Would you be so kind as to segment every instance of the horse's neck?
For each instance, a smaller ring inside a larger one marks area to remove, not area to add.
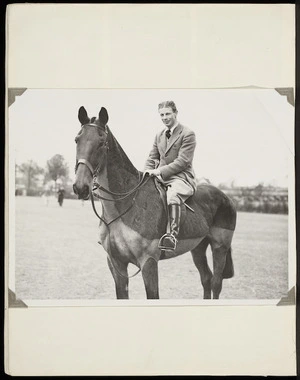
[[[117,208],[115,202],[109,201],[102,201],[103,214],[106,219],[110,219],[115,218],[117,217],[119,213]],[[101,172],[97,177],[97,182],[104,188],[110,191],[109,187],[109,183],[107,175],[107,167],[105,166]],[[99,192],[100,196],[107,198],[112,199],[113,197],[100,189]]]
[[[122,193],[127,192],[137,185],[139,178],[139,173],[138,171],[131,162],[117,141],[111,133],[109,141],[109,149],[107,155],[106,169],[106,173],[108,184],[108,189],[113,192]]]
[[[114,137],[111,137],[105,165],[97,177],[97,182],[104,188],[113,193],[126,193],[134,188],[138,184],[139,178],[139,171],[135,168]],[[119,207],[123,208],[121,204],[122,203],[126,204],[128,202],[125,200],[124,202],[119,202],[103,201],[103,208],[106,216],[112,218],[113,218],[120,214]],[[113,199],[114,196],[100,190],[101,197]],[[116,196],[117,200],[120,197]],[[127,200],[130,201],[130,196]]]

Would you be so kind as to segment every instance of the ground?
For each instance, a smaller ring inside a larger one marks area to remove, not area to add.
[[[16,202],[15,255],[15,289],[17,297],[21,299],[43,300],[56,299],[115,299],[114,283],[106,261],[106,253],[98,243],[98,221],[88,201],[82,202],[78,200],[65,200],[61,208],[53,197],[47,206],[44,198],[17,196]],[[239,213],[233,241],[233,258],[236,275],[231,279],[223,281],[222,299],[278,299],[287,294],[288,288],[288,215],[278,215],[247,213]],[[202,299],[202,288],[197,270],[193,263],[191,254],[187,253],[176,258],[159,262],[159,283],[161,299]],[[131,299],[145,299],[145,293],[142,278],[140,274],[130,280],[129,290]],[[136,266],[129,266],[130,275],[136,271]],[[211,262],[211,254],[208,250],[209,261]],[[99,202],[96,206],[101,209]]]

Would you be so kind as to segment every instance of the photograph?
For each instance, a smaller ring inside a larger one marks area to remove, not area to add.
[[[22,3],[8,5],[6,9],[5,215],[5,320],[4,328],[5,373],[11,376],[239,376],[293,376],[297,373],[296,346],[296,240],[295,109],[297,93],[295,85],[295,4],[111,4]]]
[[[78,89],[10,89],[9,122],[10,187],[16,196],[11,198],[10,216],[13,222],[10,236],[14,250],[9,251],[9,288],[15,298],[27,306],[86,305],[118,304],[122,299],[129,303],[156,299],[159,304],[244,304],[276,304],[287,295],[294,284],[293,273],[289,273],[289,262],[295,253],[295,247],[289,236],[289,225],[294,216],[293,199],[293,133],[294,113],[293,98],[274,89],[243,88],[239,89],[132,89],[128,90]]]

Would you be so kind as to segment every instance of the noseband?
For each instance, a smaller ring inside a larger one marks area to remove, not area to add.
[[[88,160],[84,159],[79,159],[78,161],[77,159],[75,170],[75,174],[76,174],[79,164],[83,164],[87,166],[91,173],[94,178],[94,175],[96,171],[97,170],[94,170],[92,166]]]

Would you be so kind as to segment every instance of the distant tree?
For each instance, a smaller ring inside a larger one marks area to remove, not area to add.
[[[47,169],[45,179],[45,181],[54,180],[56,185],[56,183],[58,178],[63,177],[67,178],[68,177],[69,169],[67,164],[63,156],[59,154],[57,154],[47,161]]]
[[[264,186],[263,182],[260,182],[255,188],[254,190],[255,194],[255,195],[260,196],[262,196],[264,190]]]
[[[17,166],[16,168],[19,172],[23,174],[27,191],[30,191],[36,185],[36,181],[38,176],[44,173],[44,169],[40,167],[37,163],[32,160]]]

